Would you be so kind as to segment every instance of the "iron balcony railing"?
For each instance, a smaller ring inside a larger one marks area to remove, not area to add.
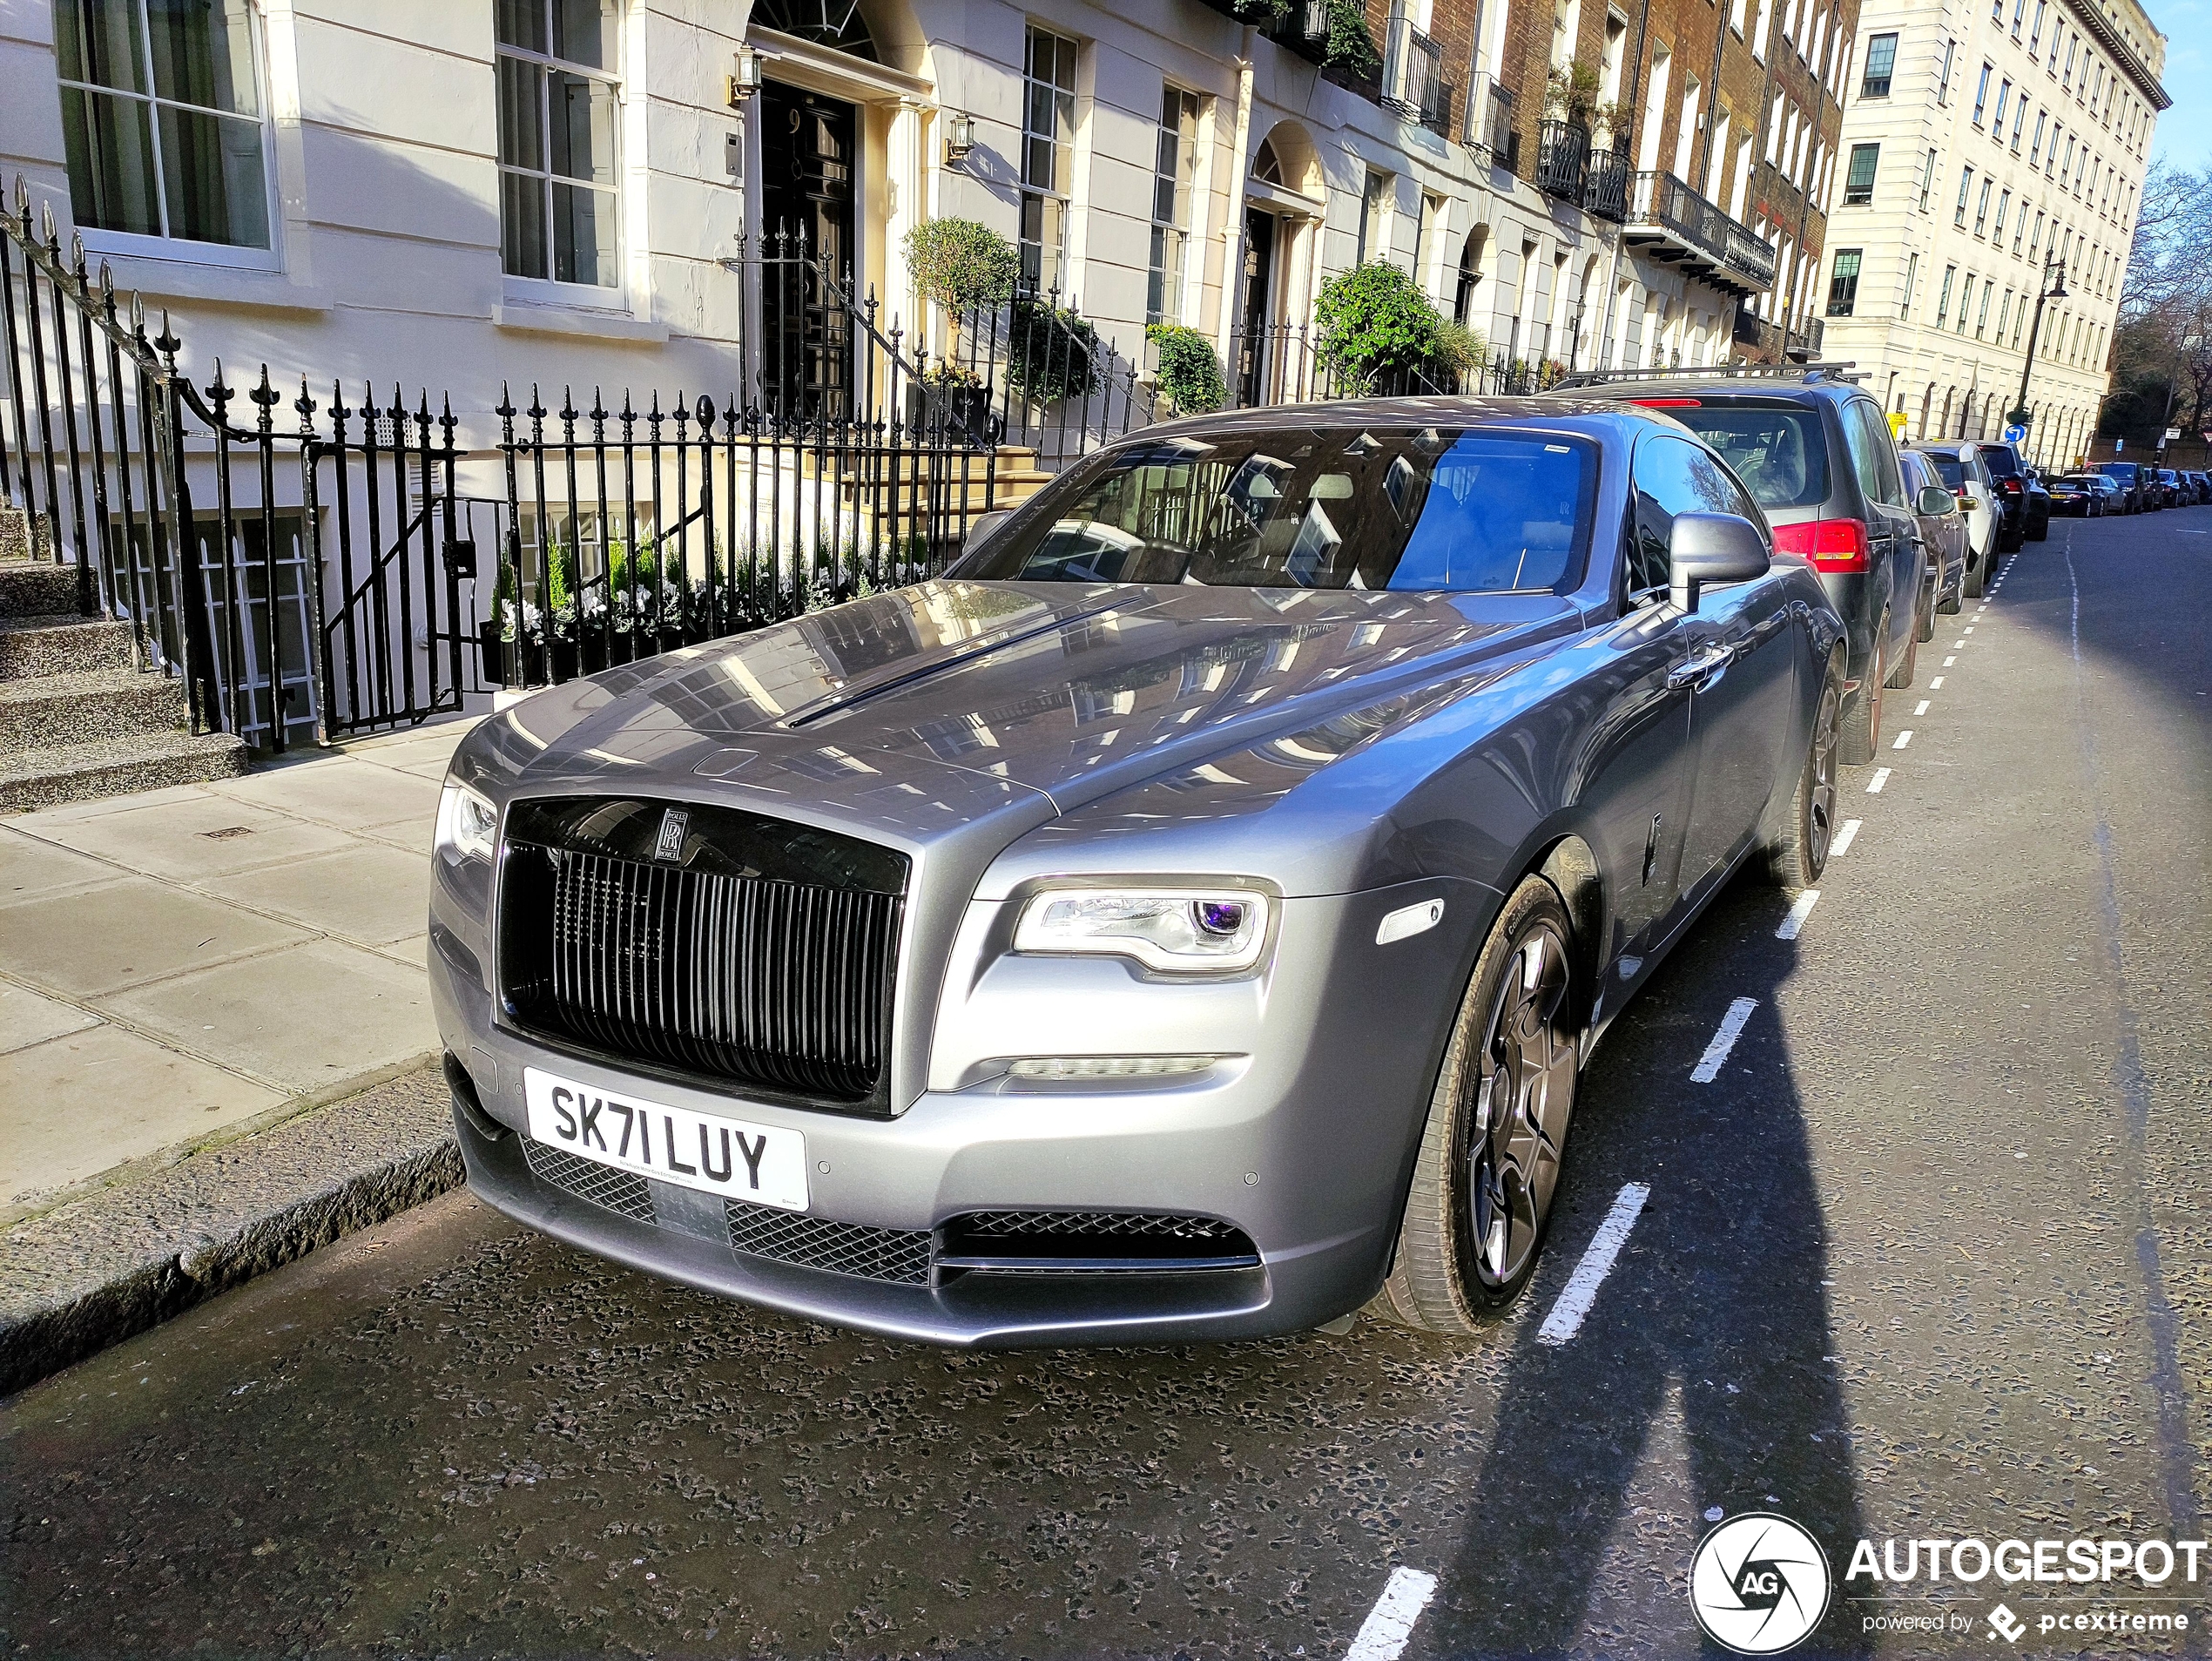
[[[1569,203],[1582,204],[1590,152],[1590,134],[1585,126],[1558,120],[1547,120],[1541,124],[1535,183],[1540,190]]]
[[[1823,319],[1809,318],[1803,326],[1786,331],[1779,325],[1764,319],[1747,307],[1738,307],[1731,330],[1733,341],[1755,354],[1758,361],[1772,363],[1780,362],[1792,352],[1802,353],[1809,358],[1817,358],[1823,348],[1824,334]]]
[[[1448,136],[1450,112],[1454,89],[1444,82],[1442,49],[1433,39],[1414,28],[1409,17],[1396,9],[1388,22],[1383,79],[1383,104],[1442,136]]]
[[[1595,149],[1589,153],[1581,203],[1593,216],[1617,224],[1626,220],[1634,172],[1625,155],[1610,149]]]
[[[1765,243],[1671,172],[1645,170],[1635,174],[1626,224],[1639,240],[1658,242],[1661,255],[1699,268],[1719,286],[1749,294],[1770,287],[1775,273],[1774,254]]]
[[[1487,151],[1494,163],[1511,168],[1517,163],[1517,144],[1514,126],[1515,96],[1511,91],[1491,81],[1487,86],[1478,105],[1470,105],[1467,140],[1471,145]]]

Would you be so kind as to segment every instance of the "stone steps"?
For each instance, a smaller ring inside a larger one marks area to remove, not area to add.
[[[133,662],[130,626],[123,623],[81,618],[71,612],[0,618],[0,681],[23,679],[36,676],[132,668]]]
[[[0,554],[0,813],[238,775],[246,770],[249,751],[238,738],[221,733],[196,735],[186,731],[187,706],[182,683],[158,672],[135,668],[129,625],[79,615],[76,568]]]
[[[234,776],[245,773],[249,752],[240,739],[226,733],[198,735],[175,731],[136,733],[20,751],[0,746],[0,811],[19,811],[105,796]]]
[[[0,560],[0,618],[62,614],[80,615],[77,567],[26,559]]]
[[[0,680],[0,756],[137,733],[158,735],[185,726],[185,701],[181,684],[157,672],[141,672],[128,667],[51,673],[19,679]]]

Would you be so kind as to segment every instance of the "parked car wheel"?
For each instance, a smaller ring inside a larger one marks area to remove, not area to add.
[[[1768,846],[1765,869],[1770,882],[1792,893],[1811,886],[1820,879],[1832,838],[1838,791],[1838,773],[1844,666],[1840,657],[1832,660],[1815,716],[1807,756],[1787,810],[1787,818]]]
[[[1978,598],[1985,595],[1988,567],[1993,559],[1993,551],[1978,559],[1970,556],[1964,580],[1964,594],[1966,598]]]
[[[1845,765],[1864,765],[1872,760],[1880,737],[1889,618],[1885,613],[1875,633],[1875,660],[1855,697],[1848,700],[1843,719],[1840,746],[1842,759]]]
[[[1925,603],[1919,607],[1916,619],[1915,638],[1917,642],[1925,642],[1932,639],[1935,625],[1935,617],[1939,601],[1937,591],[1940,584],[1940,571],[1936,584],[1928,589]]]
[[[1905,652],[1902,658],[1892,671],[1885,685],[1890,687],[1900,689],[1912,685],[1917,672],[1917,655],[1919,641],[1925,637],[1919,633],[1916,621],[1914,628],[1908,632]]]
[[[2048,540],[2049,524],[2047,516],[2039,520],[2026,539],[2036,542],[2043,542]]]
[[[1377,1304],[1379,1312],[1404,1325],[1431,1332],[1466,1335],[1502,1313],[1528,1282],[1547,1233],[1577,1085],[1579,997],[1569,947],[1573,928],[1557,890],[1539,877],[1525,878],[1507,901],[1477,959],[1438,1078],[1389,1276]]]

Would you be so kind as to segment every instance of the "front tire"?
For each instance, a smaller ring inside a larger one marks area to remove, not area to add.
[[[1993,563],[1994,548],[1978,560],[1970,557],[1964,581],[1964,593],[1966,598],[1980,598],[1985,593],[1989,566]]]
[[[1791,801],[1788,819],[1768,845],[1764,873],[1772,884],[1791,894],[1813,886],[1821,877],[1832,838],[1838,793],[1838,777],[1843,670],[1840,659],[1831,663],[1816,711],[1807,756]]]
[[[1390,1272],[1376,1306],[1379,1313],[1413,1329],[1461,1336],[1475,1333],[1508,1310],[1532,1277],[1548,1231],[1578,1081],[1580,1003],[1570,951],[1571,924],[1557,891],[1540,877],[1524,878],[1501,911],[1476,962],[1437,1080]]]

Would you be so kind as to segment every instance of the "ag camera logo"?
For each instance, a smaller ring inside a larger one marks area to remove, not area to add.
[[[1693,1612],[1703,1631],[1723,1648],[1745,1655],[1775,1655],[1799,1644],[1813,1631],[1829,1608],[1832,1580],[1824,1551],[1810,1533],[1791,1520],[1769,1513],[1743,1513],[1717,1524],[1704,1536],[1693,1557],[1689,1587]]]

